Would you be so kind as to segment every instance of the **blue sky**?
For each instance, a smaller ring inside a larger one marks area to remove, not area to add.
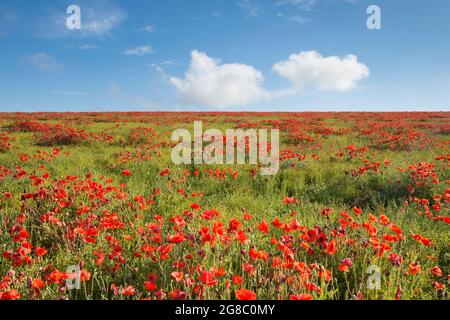
[[[158,111],[162,110],[187,111],[219,110],[224,111],[347,111],[450,110],[450,0],[149,0],[110,0],[39,0],[0,0],[0,111]],[[67,6],[77,4],[81,10],[81,30],[68,30],[65,25]],[[373,3],[381,8],[382,30],[368,30],[366,8]]]

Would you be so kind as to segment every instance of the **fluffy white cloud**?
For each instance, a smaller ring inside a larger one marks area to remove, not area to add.
[[[223,108],[231,106],[243,106],[252,103],[265,100],[272,100],[288,96],[296,95],[307,89],[331,90],[336,91],[345,91],[355,88],[360,80],[369,76],[369,68],[358,61],[357,57],[353,55],[348,55],[342,58],[336,56],[324,57],[314,50],[291,55],[287,60],[279,62],[273,65],[272,70],[281,77],[289,80],[292,84],[284,89],[270,92],[263,87],[264,78],[261,72],[248,65],[235,63],[229,64],[222,64],[217,60],[210,57],[205,53],[194,50],[191,54],[191,63],[183,79],[172,76],[169,80],[175,87],[182,101],[187,104]]]
[[[357,57],[353,55],[348,55],[342,58],[335,56],[324,57],[316,51],[307,51],[291,55],[288,60],[276,63],[273,67],[273,71],[279,75],[291,81],[293,88],[299,91],[309,87],[324,90],[346,91],[355,88],[359,81],[369,76],[369,68],[363,64],[359,62]]]
[[[142,47],[131,48],[124,51],[123,54],[128,55],[142,56],[150,54],[154,52],[152,47],[150,46],[140,46]]]
[[[222,108],[232,106],[246,105],[250,103],[258,101],[267,97],[268,93],[263,89],[262,84],[264,79],[262,74],[251,66],[243,64],[231,63],[233,64],[221,64],[216,60],[208,56],[204,53],[195,50],[191,52],[191,64],[183,79],[172,77],[169,81],[175,86],[183,101],[188,104],[197,104],[205,106],[210,106]]]

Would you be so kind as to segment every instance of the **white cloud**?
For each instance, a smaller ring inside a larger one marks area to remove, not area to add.
[[[108,10],[104,11],[97,10],[90,8],[82,11],[84,21],[82,23],[82,30],[90,34],[101,36],[110,34],[111,31],[115,28],[126,18],[127,14],[123,10],[116,8],[111,8],[109,12]],[[87,14],[84,12],[87,11]]]
[[[348,55],[342,58],[335,56],[324,57],[315,51],[308,51],[290,55],[288,60],[279,62],[274,65],[272,70],[279,75],[291,81],[293,88],[299,91],[309,87],[317,89],[326,90],[346,91],[355,88],[359,81],[369,76],[369,68],[363,64],[359,62],[357,57],[353,55]]]
[[[150,46],[141,46],[139,47],[131,48],[127,49],[122,53],[126,55],[142,56],[150,54],[154,52],[152,47]]]
[[[318,0],[280,0],[276,3],[279,5],[293,5],[297,6],[303,10],[311,10],[312,7],[320,1]]]
[[[259,15],[260,13],[260,9],[258,5],[254,2],[251,0],[239,0],[237,3],[240,8],[245,11],[246,15],[249,17],[255,17]]]
[[[278,75],[290,81],[291,85],[285,89],[274,91],[268,91],[263,86],[264,78],[262,73],[249,65],[235,63],[223,64],[204,53],[194,50],[191,54],[191,61],[189,69],[185,73],[184,79],[172,77],[168,80],[174,85],[183,103],[191,105],[209,106],[221,108],[232,106],[244,106],[255,102],[272,100],[288,96],[298,95],[306,89],[313,89],[337,91],[346,91],[355,88],[359,81],[369,76],[369,68],[359,62],[356,56],[348,55],[342,58],[336,56],[324,57],[314,50],[291,55],[288,60],[282,61],[273,65],[272,70]]]
[[[195,50],[191,52],[191,64],[183,79],[173,77],[169,80],[175,87],[180,95],[184,103],[191,104],[196,104],[221,108],[238,105],[246,105],[268,97],[268,93],[262,88],[263,76],[259,71],[248,65],[232,63],[233,64],[221,64],[216,60],[208,56],[204,53]]]
[[[296,6],[302,10],[308,11],[312,9],[316,4],[323,3],[328,3],[333,1],[336,2],[343,2],[351,4],[355,4],[359,3],[359,0],[279,0],[275,3],[278,5],[292,5]]]
[[[91,50],[100,48],[96,45],[84,44],[86,45],[82,45],[78,47],[81,50]]]
[[[36,53],[26,57],[21,60],[23,62],[29,63],[30,64],[42,71],[60,71],[65,69],[64,65],[60,64],[54,57],[46,53],[42,52],[38,53]]]
[[[156,28],[152,25],[149,25],[145,26],[139,29],[140,32],[154,33],[156,30]]]

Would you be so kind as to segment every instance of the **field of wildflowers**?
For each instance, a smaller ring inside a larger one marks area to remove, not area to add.
[[[288,300],[337,299],[447,299],[450,279],[450,113],[68,113],[0,114],[0,300],[27,299],[284,299]],[[192,128],[193,121],[203,121],[204,126],[218,128],[275,128],[280,130],[280,170],[275,176],[259,176],[256,165],[174,165],[171,160],[171,132],[179,127]],[[78,281],[76,289],[66,285]]]

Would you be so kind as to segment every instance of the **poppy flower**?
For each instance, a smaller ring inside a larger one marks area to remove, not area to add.
[[[218,281],[219,280],[215,279],[215,273],[210,271],[204,271],[201,273],[201,277],[200,275],[199,280],[208,286],[212,286],[218,283]]]
[[[298,295],[291,295],[289,296],[289,300],[313,300],[313,296],[309,294],[300,294]]]
[[[390,253],[389,255],[389,259],[394,266],[399,266],[403,263],[403,259],[399,254],[395,253]]]
[[[235,291],[236,298],[239,300],[256,300],[256,293],[250,290],[243,288],[240,289]]]
[[[342,260],[338,268],[341,272],[347,273],[351,270],[348,269],[353,265],[352,261],[348,258],[346,258]]]
[[[214,218],[215,217],[219,217],[219,212],[215,210],[206,210],[201,213],[201,217],[206,220],[210,220]]]
[[[233,274],[232,279],[233,284],[240,285],[242,284],[244,280],[243,277],[242,277],[238,275],[234,275]]]
[[[242,266],[244,272],[250,274],[254,273],[255,269],[254,265],[248,263],[244,263]]]
[[[179,282],[183,281],[184,275],[184,273],[183,272],[175,271],[171,273],[171,276],[178,282]]]
[[[166,168],[167,169],[165,169],[158,174],[162,177],[168,176],[170,174],[170,170]]]
[[[321,210],[321,214],[326,217],[328,217],[333,213],[333,209],[329,208],[326,208]]]
[[[443,274],[443,273],[440,267],[438,266],[434,266],[434,267],[430,269],[430,273],[431,273],[437,277],[441,277]]]
[[[265,220],[263,220],[258,226],[258,231],[259,229],[262,233],[267,234],[269,233],[269,228],[268,228],[269,226]]]
[[[80,281],[85,282],[89,281],[91,277],[91,273],[86,270],[84,270],[84,269],[80,271]]]
[[[36,248],[35,250],[36,256],[40,257],[44,255],[48,252],[45,248]]]
[[[178,289],[174,290],[169,293],[170,298],[174,300],[185,300],[187,295],[186,292]]]
[[[236,234],[236,238],[239,242],[243,243],[247,243],[248,242],[248,238],[244,231],[238,231],[237,236]]]
[[[294,197],[284,197],[283,199],[283,203],[286,204],[294,204],[298,203],[298,200]]]
[[[435,281],[432,283],[436,291],[440,291],[438,292],[445,290],[445,286],[446,288],[445,284],[440,283],[436,281]]]
[[[121,294],[125,296],[131,296],[135,294],[136,293],[136,289],[131,285],[129,285],[127,286],[121,290]]]
[[[21,294],[16,290],[14,289],[3,292],[0,292],[0,300],[16,300],[20,298],[21,296]]]
[[[145,283],[144,281],[144,285],[147,291],[152,291],[156,289],[157,287],[158,286],[154,283],[150,281],[146,281]]]
[[[326,253],[330,255],[334,255],[337,251],[337,244],[335,240],[334,239],[327,243],[326,246]]]
[[[409,274],[413,275],[417,274],[421,272],[421,265],[416,262],[411,262],[409,265]]]
[[[413,234],[412,237],[417,241],[422,244],[426,246],[431,246],[431,240],[425,237],[418,234]]]
[[[132,175],[131,171],[129,170],[122,170],[122,176],[129,177]]]
[[[31,285],[32,288],[38,295],[43,288],[44,288],[44,284],[45,285],[43,280],[37,278],[32,280]]]

